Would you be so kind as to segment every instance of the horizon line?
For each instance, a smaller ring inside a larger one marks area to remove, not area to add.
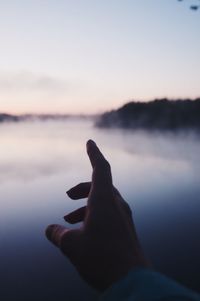
[[[140,103],[147,103],[151,102],[164,100],[173,101],[187,101],[185,100],[195,101],[200,99],[200,96],[199,96],[191,98],[187,97],[181,98],[178,97],[174,98],[162,97],[146,100],[142,100],[130,99],[123,102],[122,104],[112,108],[107,108],[107,109],[94,112],[90,113],[80,112],[74,113],[76,112],[57,112],[59,111],[51,112],[36,112],[24,111],[16,113],[7,111],[0,111],[0,115],[7,115],[19,117],[26,116],[32,116],[39,117],[46,116],[71,117],[82,117],[80,116],[87,117],[94,117],[109,111],[116,110],[131,102]]]

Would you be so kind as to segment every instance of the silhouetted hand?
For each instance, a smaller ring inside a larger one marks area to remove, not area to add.
[[[88,197],[87,206],[81,208],[70,213],[64,217],[66,221],[72,224],[83,221],[82,227],[78,229],[74,229],[70,230],[60,225],[49,225],[46,231],[47,238],[57,246],[70,260],[85,281],[98,290],[103,291],[129,272],[129,270],[135,267],[148,265],[142,253],[135,229],[130,208],[112,183],[112,179],[110,166],[94,142],[90,139],[87,143],[87,152],[93,168],[92,183],[82,183],[74,187],[67,192],[72,199],[78,199]]]

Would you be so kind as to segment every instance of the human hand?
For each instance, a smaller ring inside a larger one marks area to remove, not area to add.
[[[144,267],[148,266],[147,262],[143,254],[138,240],[129,205],[125,201],[112,183],[112,178],[110,166],[94,142],[90,139],[87,143],[87,151],[93,170],[91,183],[82,183],[74,187],[67,192],[69,197],[73,199],[88,198],[86,206],[78,209],[70,213],[64,217],[66,221],[73,224],[79,222],[83,222],[81,228],[75,229],[68,229],[60,225],[51,225],[46,228],[46,237],[59,248],[70,260],[76,268],[83,279],[96,289],[102,291],[106,289],[129,272],[132,268],[140,266]]]

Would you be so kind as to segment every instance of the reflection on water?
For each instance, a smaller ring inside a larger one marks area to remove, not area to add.
[[[0,276],[2,291],[4,300],[95,300],[96,294],[81,280],[72,266],[44,237],[44,228],[50,223],[64,223],[62,217],[67,212],[83,205],[85,201],[73,201],[66,197],[65,191],[79,182],[89,180],[91,176],[91,168],[85,150],[85,142],[90,138],[94,139],[101,147],[112,166],[114,182],[124,196],[129,202],[134,212],[137,229],[146,253],[157,269],[175,278],[191,287],[198,289],[200,276],[200,245],[198,236],[200,225],[199,215],[200,209],[200,163],[199,159],[200,147],[199,137],[192,133],[175,135],[169,134],[153,134],[142,132],[133,132],[114,130],[100,130],[93,128],[91,121],[70,120],[63,122],[35,122],[0,124],[1,151],[0,156],[0,259],[1,263]]]

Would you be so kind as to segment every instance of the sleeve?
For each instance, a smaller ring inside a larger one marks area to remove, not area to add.
[[[137,268],[127,273],[129,274],[116,283],[104,292],[99,301],[181,301],[200,301],[200,296],[196,293],[190,290],[179,284],[173,280],[159,273],[149,269],[143,268]]]

